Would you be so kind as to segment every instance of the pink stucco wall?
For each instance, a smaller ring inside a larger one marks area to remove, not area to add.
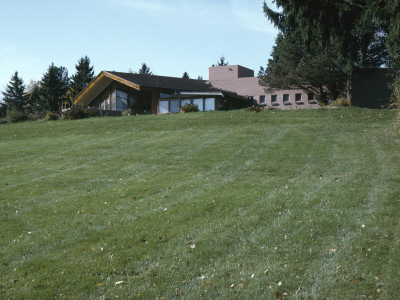
[[[228,66],[209,67],[209,80],[212,85],[217,88],[237,93],[238,95],[252,97],[257,103],[261,105],[260,100],[261,96],[265,96],[265,105],[283,109],[319,108],[319,104],[312,100],[310,102],[308,94],[301,90],[296,89],[290,90],[276,90],[273,92],[265,91],[263,86],[259,85],[257,77],[254,77],[254,71],[239,65],[234,65]],[[301,101],[295,101],[296,94],[301,94]],[[284,103],[284,95],[289,95],[289,101]],[[276,96],[276,102],[272,103],[273,96]]]

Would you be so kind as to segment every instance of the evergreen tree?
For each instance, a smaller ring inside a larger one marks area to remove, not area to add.
[[[3,93],[2,91],[4,104],[6,106],[8,110],[13,109],[15,109],[19,111],[23,111],[24,110],[25,100],[25,87],[22,79],[18,76],[17,70],[11,78],[10,81],[7,85],[6,89]]]
[[[197,79],[199,80],[203,80],[203,77],[199,75]]]
[[[184,72],[182,78],[186,79],[190,79],[190,77],[188,73],[186,72]]]
[[[76,71],[76,72],[71,78],[70,89],[71,87],[71,97],[72,99],[76,97],[94,78],[94,67],[90,65],[90,59],[86,56],[79,59],[78,64],[75,65]]]
[[[217,66],[226,66],[230,63],[228,62],[227,62],[224,56],[225,55],[222,55],[219,60],[218,62],[217,60]]]
[[[261,67],[258,75],[260,84],[267,87],[269,90],[278,89],[286,89],[299,88],[309,93],[315,94],[318,100],[322,102],[326,102],[328,97],[336,100],[346,81],[346,77],[344,73],[340,71],[336,64],[334,57],[334,53],[320,49],[319,51],[306,51],[300,40],[296,34],[286,36],[281,33],[277,38],[271,56],[273,57],[268,61],[268,65],[266,69]]]
[[[44,74],[40,83],[39,94],[39,104],[42,109],[48,111],[55,111],[59,110],[60,102],[66,100],[66,93],[68,89],[69,85],[68,70],[64,67],[56,67],[53,62],[49,67],[46,73]]]
[[[138,74],[140,74],[153,75],[153,74],[150,70],[150,68],[145,64],[147,63],[142,63],[142,65],[138,72]]]
[[[354,69],[361,68],[375,68],[389,65],[393,59],[395,51],[387,47],[394,38],[389,29],[392,22],[398,22],[398,18],[394,20],[393,16],[399,13],[399,4],[391,11],[385,1],[342,0],[324,1],[315,0],[307,1],[285,0],[276,0],[275,3],[281,12],[272,11],[264,2],[264,12],[267,17],[280,31],[281,36],[277,38],[272,54],[273,58],[269,60],[265,75],[261,74],[261,83],[274,88],[281,88],[289,83],[296,87],[312,90],[317,89],[321,100],[323,100],[324,92],[321,86],[328,89],[331,97],[335,97],[346,84]],[[389,0],[392,4],[398,1]]]

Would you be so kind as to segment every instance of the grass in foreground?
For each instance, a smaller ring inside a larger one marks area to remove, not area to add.
[[[395,299],[400,297],[400,249],[399,226],[400,186],[400,138],[393,125],[395,116],[393,111],[346,108],[252,113],[243,111],[118,118],[98,118],[74,121],[34,122],[0,126],[0,298],[120,298],[168,299],[179,297],[186,299],[208,298],[212,299],[329,298],[378,298]]]

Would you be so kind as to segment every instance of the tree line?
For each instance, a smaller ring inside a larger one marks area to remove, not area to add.
[[[94,79],[94,68],[91,64],[89,58],[86,56],[79,59],[78,63],[75,66],[76,72],[69,78],[67,68],[60,66],[56,66],[52,63],[42,77],[40,81],[32,81],[26,86],[16,70],[12,76],[4,91],[2,91],[3,99],[3,103],[0,103],[0,113],[2,117],[9,111],[14,110],[28,114],[39,111],[58,111],[61,102],[66,102],[71,104],[73,99]]]
[[[258,74],[261,84],[272,89],[284,89],[297,87],[316,95],[319,101],[325,102],[329,99],[335,99],[348,91],[350,79],[357,70],[362,69],[387,67],[393,71],[395,80],[399,81],[400,75],[400,2],[396,0],[379,1],[363,0],[341,0],[325,1],[315,0],[307,1],[285,0],[274,0],[279,11],[273,11],[265,2],[263,8],[265,16],[280,30],[266,68],[261,67]]]

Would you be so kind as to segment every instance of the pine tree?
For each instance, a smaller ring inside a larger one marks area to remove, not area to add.
[[[150,68],[145,64],[147,63],[142,63],[142,65],[138,72],[138,74],[153,75],[153,74],[150,70]]]
[[[2,92],[3,96],[4,105],[6,106],[8,110],[15,109],[19,111],[23,111],[26,99],[25,96],[25,87],[22,79],[18,76],[17,70],[11,78],[9,83],[6,88],[5,92]]]
[[[184,72],[182,78],[186,79],[190,79],[190,77],[188,73],[186,72]]]
[[[46,73],[44,74],[40,83],[39,96],[40,94],[39,104],[42,109],[48,111],[55,111],[59,110],[60,102],[66,100],[66,93],[68,89],[69,85],[68,70],[64,67],[56,67],[53,62],[49,67]]]
[[[398,1],[367,1],[353,0],[343,1],[339,0],[327,1],[312,0],[308,1],[284,0],[276,0],[275,3],[280,11],[276,12],[272,10],[264,3],[264,12],[267,17],[280,31],[281,36],[277,38],[273,52],[264,75],[260,74],[260,83],[276,88],[282,88],[282,85],[297,87],[307,90],[320,90],[314,94],[318,94],[323,101],[325,92],[322,87],[330,92],[330,97],[335,98],[345,87],[354,70],[360,68],[376,68],[389,65],[395,58],[396,46],[388,47],[390,41],[398,39],[389,29],[391,24],[399,22],[395,15],[400,16]],[[389,9],[389,2],[392,4],[397,3]]]
[[[71,97],[74,98],[94,79],[94,67],[90,65],[90,59],[86,56],[79,59],[78,64],[75,65],[76,70],[75,74],[71,76],[71,85],[70,83],[71,91]]]

